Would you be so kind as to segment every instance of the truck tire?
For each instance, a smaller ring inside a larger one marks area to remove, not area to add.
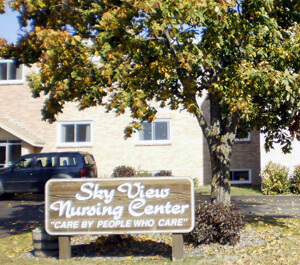
[[[65,174],[60,174],[53,176],[53,178],[58,179],[69,179],[73,178],[69,175]]]
[[[8,200],[12,198],[12,196],[13,198],[15,194],[13,193],[5,193],[4,190],[2,183],[0,181],[0,199],[3,200]]]

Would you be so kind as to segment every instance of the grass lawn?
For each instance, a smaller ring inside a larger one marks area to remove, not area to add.
[[[200,264],[224,264],[228,265],[233,264],[256,264],[267,265],[271,264],[286,265],[292,265],[299,264],[300,256],[300,219],[276,218],[268,218],[258,217],[247,219],[245,232],[242,233],[240,242],[233,246],[216,244],[200,245],[200,251],[196,256],[186,254],[184,261],[172,262],[169,255],[172,242],[171,235],[165,235],[163,239],[164,246],[160,247],[159,253],[167,253],[167,255],[143,256],[143,249],[151,248],[151,244],[157,245],[162,242],[162,238],[156,236],[148,235],[139,239],[134,238],[135,241],[140,240],[140,249],[126,252],[122,257],[113,257],[109,260],[101,257],[101,253],[109,253],[111,246],[98,241],[97,245],[98,249],[92,258],[81,256],[74,257],[69,260],[59,260],[55,258],[37,258],[27,253],[33,249],[32,244],[32,236],[30,232],[1,239],[0,240],[0,265],[31,265],[33,264],[38,265],[42,264],[49,265],[55,264],[64,265],[102,264],[106,265],[123,264],[143,265],[183,264],[191,265]],[[259,187],[244,186],[238,187],[233,186],[231,190],[231,195],[262,195]],[[210,195],[210,186],[204,186],[195,190],[197,194]],[[87,250],[95,248],[95,242],[89,242],[86,247]],[[193,249],[190,245],[187,249],[193,254]]]
[[[244,195],[242,196],[250,195],[248,196],[255,195],[263,195],[261,191],[261,190],[260,186],[256,186],[244,185],[242,186],[231,186],[231,195]],[[204,185],[206,186],[197,187],[195,188],[195,192],[202,195],[210,195],[211,191],[211,185]]]
[[[172,262],[169,258],[160,256],[148,257],[144,261],[137,255],[132,255],[129,253],[121,260],[117,258],[106,260],[94,258],[76,257],[69,260],[59,260],[55,258],[38,258],[25,256],[20,254],[32,250],[32,242],[31,233],[27,233],[0,239],[0,264],[4,265],[9,264],[20,265],[45,264],[49,265],[56,264],[62,265],[89,264],[151,264],[208,264],[263,264],[267,265],[271,264],[290,265],[299,264],[300,256],[300,232],[299,228],[300,224],[300,219],[259,218],[255,218],[247,220],[246,230],[251,232],[249,238],[243,239],[243,244],[239,243],[233,246],[215,244],[205,245],[201,245],[201,255],[194,257],[185,257],[183,261],[177,262]],[[145,244],[149,241],[149,237],[146,238]]]

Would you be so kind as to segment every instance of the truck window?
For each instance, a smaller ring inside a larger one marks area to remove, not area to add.
[[[62,156],[60,157],[59,158],[59,165],[60,167],[67,166],[74,166],[78,163],[76,163],[76,158],[74,157],[66,156]]]

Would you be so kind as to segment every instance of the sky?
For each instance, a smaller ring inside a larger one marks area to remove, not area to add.
[[[17,17],[17,13],[7,9],[5,14],[0,14],[0,35],[1,37],[6,39],[9,43],[12,43],[17,41],[19,28],[20,28]]]

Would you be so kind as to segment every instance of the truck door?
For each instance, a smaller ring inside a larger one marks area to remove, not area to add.
[[[3,178],[5,186],[5,190],[11,192],[31,192],[35,191],[35,174],[33,169],[34,159],[33,157],[26,157],[28,158],[23,158],[15,164],[13,166],[9,167],[9,171],[7,172]]]

